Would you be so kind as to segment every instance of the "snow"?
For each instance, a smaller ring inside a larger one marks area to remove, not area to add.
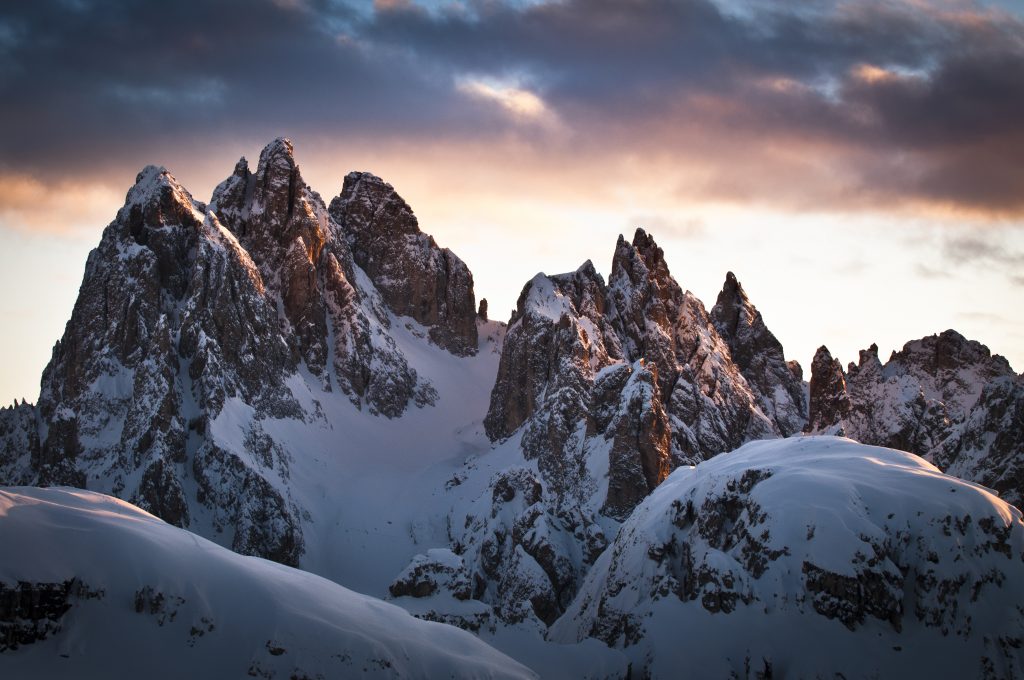
[[[822,677],[977,676],[989,662],[998,676],[1018,676],[1024,669],[1024,657],[1016,641],[1024,637],[1024,527],[1020,512],[980,486],[945,475],[917,456],[829,436],[753,442],[693,467],[679,468],[637,508],[590,572],[575,601],[551,630],[550,638],[563,642],[579,640],[603,628],[632,660],[634,672],[643,667],[655,677],[672,677],[681,667],[700,668],[701,676],[724,677],[769,663],[776,674],[787,677]],[[813,590],[808,582],[817,570],[831,573],[832,584],[854,583],[854,592],[845,593],[841,584]],[[621,628],[620,614],[644,630],[642,639],[632,640]],[[717,605],[732,591],[739,595],[732,608]],[[762,477],[744,491],[744,478],[753,471]],[[692,502],[697,524],[688,524],[684,510]],[[762,573],[754,566],[758,554],[767,556]]]
[[[70,597],[71,609],[63,617],[61,629],[46,639],[0,654],[0,677],[54,677],[72,674],[77,678],[140,677],[154,678],[271,676],[346,677],[350,676],[427,678],[446,677],[505,678],[535,677],[527,669],[458,628],[417,620],[398,607],[358,594],[320,577],[260,559],[240,556],[185,531],[173,527],[124,502],[92,492],[62,488],[13,488],[0,490],[0,542],[20,549],[6,552],[0,568],[0,584],[15,588],[19,582],[58,583],[75,577],[93,597]]]
[[[557,291],[551,279],[543,273],[538,273],[528,282],[529,290],[525,307],[530,312],[557,322],[565,314],[576,316],[573,310],[571,301]]]

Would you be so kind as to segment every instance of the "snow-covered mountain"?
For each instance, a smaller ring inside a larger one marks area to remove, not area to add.
[[[595,636],[628,653],[635,673],[674,678],[690,669],[699,677],[1020,677],[1024,672],[1024,527],[1020,512],[981,487],[945,475],[915,455],[830,437],[811,437],[752,443],[698,465],[677,469],[625,522],[615,539],[594,566],[569,610],[552,628],[552,638],[565,641]]]
[[[74,312],[43,376],[35,427],[25,427],[28,412],[4,416],[18,432],[2,464],[9,483],[68,484],[103,491],[131,501],[172,523],[220,539],[234,550],[297,566],[307,548],[304,532],[313,506],[298,497],[309,490],[293,479],[296,454],[310,444],[273,428],[287,424],[319,442],[338,421],[325,415],[342,400],[369,414],[395,418],[438,401],[437,387],[414,367],[399,344],[406,336],[423,335],[461,356],[476,354],[477,330],[472,279],[462,261],[418,231],[412,212],[390,187],[371,175],[350,176],[331,209],[303,181],[289,142],[280,138],[264,148],[254,174],[242,158],[232,175],[217,187],[209,206],[195,200],[165,169],[149,166],[140,173],[121,210],[91,254]],[[385,287],[383,296],[370,275],[354,262],[353,248],[380,283],[395,279],[360,239],[361,228],[400,222],[402,238],[388,236],[392,251],[381,257],[417,286],[413,296]],[[409,300],[400,315],[386,300]]]
[[[390,678],[533,678],[532,672],[461,629],[417,619],[398,607],[356,593],[312,574],[257,558],[242,556],[166,523],[133,506],[104,495],[72,489],[15,487],[0,491],[0,543],[8,547],[0,564],[0,674],[7,678],[244,678],[332,678],[360,676]]]
[[[1024,383],[1002,356],[991,354],[988,348],[951,330],[908,343],[884,364],[879,361],[877,345],[861,351],[858,364],[850,364],[847,370],[822,346],[812,362],[808,432],[839,433],[865,443],[901,449],[920,454],[951,474],[995,488],[1006,501],[1020,505],[1024,500],[1024,470],[1019,469],[1024,457]]]
[[[391,600],[419,617],[461,626],[540,673],[552,676],[623,677],[630,672],[673,673],[650,659],[666,644],[641,619],[662,616],[664,592],[627,601],[610,592],[619,583],[651,584],[639,532],[669,530],[656,508],[684,494],[677,480],[736,473],[733,487],[767,488],[759,470],[776,470],[793,496],[822,499],[849,526],[896,527],[854,503],[861,492],[838,481],[846,471],[892,490],[906,481],[906,510],[917,503],[922,513],[890,537],[931,541],[939,480],[971,498],[977,512],[1009,517],[1006,531],[1018,536],[1020,516],[976,487],[945,478],[921,460],[800,433],[844,434],[869,444],[910,450],[953,474],[995,488],[1008,502],[1021,503],[1024,481],[1024,384],[1003,359],[952,331],[909,343],[882,366],[874,348],[846,370],[823,347],[814,358],[809,386],[731,272],[711,311],[675,281],[655,240],[642,229],[615,244],[607,283],[590,261],[569,274],[538,274],[526,283],[508,324],[487,319],[485,300],[477,308],[471,273],[460,259],[421,231],[413,211],[390,185],[369,173],[350,173],[329,205],[303,181],[290,142],[278,138],[264,149],[254,172],[243,158],[206,204],[196,200],[164,168],[146,167],[88,261],[77,304],[42,378],[40,402],[0,409],[0,484],[68,485],[115,496],[223,547],[303,569],[364,594]],[[861,536],[837,531],[828,575],[796,565],[789,576],[766,578],[744,550],[770,545],[728,506],[729,537],[713,539],[679,525],[676,540],[712,556],[667,618],[712,616],[695,595],[713,580],[722,601],[741,601],[747,614],[725,618],[719,605],[708,627],[750,626],[748,633],[793,625],[828,644],[849,644],[846,632],[826,633],[805,605],[752,615],[757,601],[809,601],[808,589],[859,602],[876,591],[875,575],[855,583],[838,578],[865,573]],[[792,648],[772,635],[744,662],[730,646],[728,668],[742,675],[787,668]],[[1015,655],[969,633],[960,652],[991,659],[995,676],[1020,673]],[[766,528],[788,540],[805,529],[786,509]],[[957,599],[958,612],[990,622],[994,606]],[[997,568],[979,553],[961,557],[971,579]],[[891,654],[873,666],[845,665],[852,673],[904,668]],[[718,522],[715,506],[701,503],[696,524]],[[109,499],[63,492],[80,501],[126,508]],[[18,504],[38,504],[30,491],[17,490]],[[1017,590],[1002,591],[1007,608],[1020,599]],[[822,474],[809,473],[811,447]],[[932,486],[915,486],[912,475],[927,476]],[[1022,574],[1000,564],[1007,581]],[[788,438],[770,446],[749,441]],[[102,523],[96,533],[121,531]]]

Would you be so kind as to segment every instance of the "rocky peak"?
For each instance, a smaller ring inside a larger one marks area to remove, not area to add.
[[[409,316],[428,327],[431,341],[457,355],[475,354],[477,346],[476,308],[472,276],[467,266],[449,249],[439,247],[431,236],[421,232],[413,211],[391,185],[369,172],[353,172],[346,176],[341,194],[330,203],[330,216],[340,227],[350,248],[355,262],[374,284],[384,301],[396,314]]]
[[[1016,375],[1005,358],[999,355],[993,355],[986,346],[976,341],[969,340],[954,330],[947,330],[941,333],[906,343],[899,352],[894,352],[885,366],[885,378],[905,376],[919,383],[926,397],[943,402],[953,420],[962,420],[980,396],[984,385],[1000,377],[1012,378]]]
[[[783,436],[802,431],[807,419],[807,408],[799,364],[786,362],[781,344],[766,326],[760,313],[752,303],[734,274],[729,271],[722,289],[710,314],[715,327],[728,345],[732,358],[756,395],[762,409],[774,422]]]
[[[833,358],[826,346],[820,346],[812,360],[809,393],[809,419],[805,429],[808,432],[827,433],[841,433],[841,424],[850,411],[850,402],[842,366],[838,359]]]

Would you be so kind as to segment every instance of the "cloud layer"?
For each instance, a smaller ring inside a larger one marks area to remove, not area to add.
[[[335,0],[225,0],[217,3],[43,0],[0,8],[0,171],[57,181],[89,171],[100,175],[156,159],[199,153],[215,140],[236,139],[255,144],[281,134],[366,143],[437,144],[476,149],[495,137],[544,162],[565,164],[576,157],[592,164],[643,163],[680,198],[828,211],[926,209],[993,217],[1024,215],[1024,24],[1017,15],[968,2],[866,0],[806,3],[687,0],[574,0],[520,3],[481,0],[432,6],[399,1],[349,4]]]

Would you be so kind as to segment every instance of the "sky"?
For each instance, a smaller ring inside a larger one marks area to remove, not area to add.
[[[250,0],[147,2],[124,0],[41,0],[0,6],[0,320],[0,403],[38,396],[39,378],[74,304],[86,259],[143,166],[164,165],[202,201],[243,155],[254,161],[263,145],[279,135],[291,138],[305,179],[329,202],[350,170],[369,170],[389,181],[412,206],[425,230],[467,262],[494,318],[506,319],[524,283],[540,270],[550,274],[573,270],[589,258],[607,278],[617,235],[643,227],[656,238],[676,279],[712,307],[728,270],[735,273],[788,353],[805,366],[822,343],[846,363],[873,342],[883,358],[906,342],[952,327],[1007,357],[1018,372],[1024,366],[1024,3],[963,0],[491,0],[438,1]]]

